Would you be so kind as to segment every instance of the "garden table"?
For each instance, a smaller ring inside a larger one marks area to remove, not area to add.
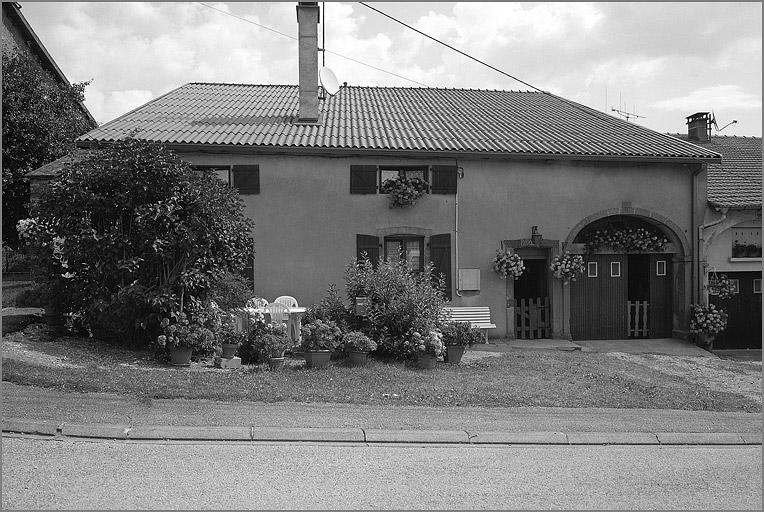
[[[302,307],[289,307],[289,318],[287,323],[289,335],[293,342],[301,342],[301,318],[308,308]],[[244,330],[247,324],[249,314],[258,313],[268,316],[267,321],[271,321],[266,308],[249,308],[244,307],[233,310],[239,320],[238,330]]]

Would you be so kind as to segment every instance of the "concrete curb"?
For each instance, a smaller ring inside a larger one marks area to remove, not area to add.
[[[147,441],[225,441],[258,442],[293,442],[395,444],[513,445],[696,445],[762,445],[761,433],[660,433],[636,432],[471,432],[455,430],[391,430],[352,428],[291,428],[236,426],[186,426],[150,425],[75,424],[4,418],[2,429],[4,433],[30,434],[61,438],[78,438]]]

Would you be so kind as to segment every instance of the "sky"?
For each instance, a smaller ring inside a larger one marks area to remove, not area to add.
[[[714,111],[720,135],[762,135],[762,4],[758,2],[597,3],[433,2],[367,2],[374,7],[534,86],[618,117],[613,108],[640,116],[630,120],[661,133],[686,133],[686,117],[700,111]],[[292,36],[297,36],[296,2],[114,3],[21,2],[22,12],[70,82],[92,81],[86,90],[86,106],[101,125],[187,82],[212,82],[266,84],[297,84],[297,41],[234,17],[238,16]],[[340,83],[361,86],[389,86],[524,90],[528,87],[436,43],[358,3],[327,2],[321,16],[326,36],[325,65],[333,70]],[[402,78],[338,57],[334,52],[394,73]]]

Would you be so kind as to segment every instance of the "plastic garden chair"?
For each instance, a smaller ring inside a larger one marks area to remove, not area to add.
[[[280,296],[274,300],[275,303],[279,303],[283,304],[289,308],[294,307],[298,307],[298,305],[297,301],[294,297],[288,296]]]
[[[266,313],[270,314],[270,319],[271,323],[275,323],[279,322],[286,323],[289,321],[289,308],[281,303],[274,302],[267,305],[266,308]]]

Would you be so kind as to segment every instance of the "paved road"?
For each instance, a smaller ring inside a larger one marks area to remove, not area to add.
[[[32,509],[52,508],[81,509],[101,508],[158,509],[367,508],[494,508],[547,509],[551,508],[642,509],[762,509],[761,446],[672,447],[636,446],[507,446],[501,447],[388,445],[202,444],[99,442],[36,439],[3,436],[2,508]]]

